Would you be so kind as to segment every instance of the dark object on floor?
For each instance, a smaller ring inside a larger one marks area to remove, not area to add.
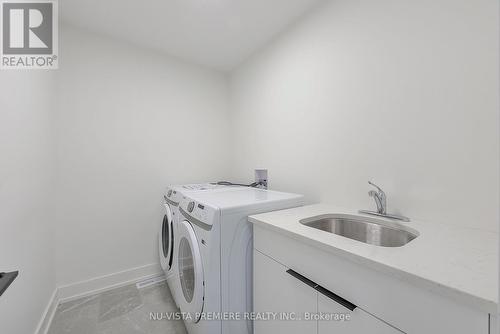
[[[18,275],[19,271],[13,271],[15,272],[4,273],[0,273],[0,296],[5,292],[10,285],[15,279]]]

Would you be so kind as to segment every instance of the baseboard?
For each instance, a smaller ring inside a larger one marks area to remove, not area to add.
[[[135,283],[141,280],[164,274],[159,264],[150,264],[143,266],[134,268],[78,282],[56,288],[46,308],[35,333],[38,334],[46,334],[55,313],[56,309],[59,304],[99,293],[119,287]]]
[[[58,290],[58,294],[59,302],[62,303],[102,292],[108,290],[134,283],[139,280],[162,274],[161,268],[159,264],[150,264],[143,266],[134,268],[90,279],[59,287]]]
[[[52,295],[46,307],[35,332],[37,334],[46,334],[54,316],[58,303],[58,289],[56,288],[52,294]]]

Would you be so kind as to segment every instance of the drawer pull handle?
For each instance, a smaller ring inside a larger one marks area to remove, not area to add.
[[[356,305],[343,298],[328,290],[318,285],[315,289],[320,293],[329,298],[333,300],[351,311],[354,311],[357,307]]]
[[[286,272],[297,279],[309,286],[315,289],[315,288],[319,285],[305,277],[298,273],[290,269],[289,268]]]
[[[321,286],[302,275],[298,273],[291,269],[288,269],[286,272],[297,279],[309,286],[313,288],[318,292],[338,303],[353,312],[357,307],[356,305],[341,297]]]

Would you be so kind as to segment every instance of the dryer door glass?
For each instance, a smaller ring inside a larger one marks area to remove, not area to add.
[[[179,271],[180,279],[182,290],[184,297],[189,304],[192,301],[194,293],[195,283],[195,277],[194,264],[193,257],[190,245],[187,239],[184,237],[180,240],[179,251]]]

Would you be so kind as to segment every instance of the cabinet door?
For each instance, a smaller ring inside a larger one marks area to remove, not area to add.
[[[317,334],[317,321],[313,320],[305,320],[305,313],[311,314],[316,313],[317,307],[317,292],[309,286],[297,279],[286,273],[287,268],[279,263],[257,251],[254,250],[254,311],[257,315],[269,312],[276,315],[291,316],[295,317],[295,320],[285,319],[263,320],[255,319],[254,324],[254,334],[274,334],[278,333],[297,334]]]
[[[401,334],[402,332],[369,314],[358,307],[351,311],[333,300],[322,294],[318,294],[318,315],[322,317],[318,322],[318,334],[359,334],[363,333],[378,334]],[[349,315],[349,319],[345,318]]]
[[[491,314],[489,315],[490,321],[490,328],[489,333],[492,334],[500,334],[500,314]]]

